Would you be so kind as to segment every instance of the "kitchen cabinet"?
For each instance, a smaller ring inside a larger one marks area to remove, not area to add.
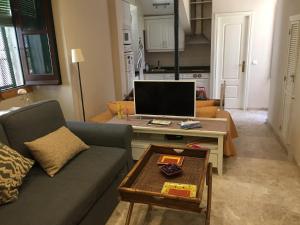
[[[180,79],[183,80],[195,80],[196,82],[196,87],[197,89],[204,88],[206,92],[207,96],[210,96],[210,73],[181,73],[180,75]]]
[[[175,47],[174,32],[174,16],[150,16],[145,18],[146,41],[146,50],[149,52],[165,52],[174,51]],[[184,41],[185,35],[184,31],[180,25],[179,27],[179,50],[182,51],[184,50]]]
[[[147,80],[175,80],[175,76],[174,73],[160,73],[162,74],[158,73],[145,73],[144,75],[144,79]]]
[[[175,80],[175,74],[174,73],[172,74],[165,74],[164,80]]]
[[[122,18],[123,25],[122,23],[123,29],[131,29],[132,19],[130,8],[130,4],[128,2],[122,1],[122,12],[123,20]]]

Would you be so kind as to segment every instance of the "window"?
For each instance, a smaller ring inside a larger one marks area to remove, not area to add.
[[[61,84],[61,80],[53,20],[51,0],[0,0],[0,91],[11,88],[24,85],[50,85]]]
[[[51,0],[10,0],[12,4],[12,15],[17,34],[20,56],[26,85],[46,85],[61,84],[61,80],[57,50],[53,18],[52,11]]]
[[[24,85],[23,75],[22,72],[20,59],[17,42],[15,29],[13,25],[9,0],[0,0],[0,91],[10,88]]]

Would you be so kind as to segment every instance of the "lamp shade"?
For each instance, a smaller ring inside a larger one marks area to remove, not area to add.
[[[82,52],[82,50],[80,49],[72,49],[71,51],[72,63],[75,63],[84,62],[84,58]]]

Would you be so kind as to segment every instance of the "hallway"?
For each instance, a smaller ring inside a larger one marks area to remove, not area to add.
[[[300,169],[292,162],[288,161],[286,152],[277,141],[273,133],[266,123],[267,115],[266,111],[250,111],[246,112],[237,110],[231,112],[238,129],[239,137],[235,141],[238,152],[238,156],[224,159],[224,175],[221,177],[214,174],[213,181],[213,197],[211,221],[211,225],[299,225],[300,217]],[[147,207],[143,205],[136,205],[134,209],[131,224],[137,225],[141,224],[156,225],[195,225],[204,224],[204,214],[199,215],[193,213],[170,210],[163,208],[155,207],[151,214],[147,214]],[[124,225],[128,206],[127,203],[121,202],[107,224],[110,225]]]

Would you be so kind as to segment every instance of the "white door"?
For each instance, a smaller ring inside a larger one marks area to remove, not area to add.
[[[282,109],[282,123],[281,130],[283,139],[286,145],[289,145],[290,129],[290,118],[293,105],[294,97],[294,91],[296,75],[299,71],[300,49],[300,20],[291,20],[289,26],[289,33],[288,56],[288,62],[286,74],[284,76],[283,100]]]
[[[218,16],[216,20],[216,45],[215,49],[216,59],[215,57],[216,75],[215,90],[217,90],[217,96],[220,96],[221,83],[226,82],[225,99],[225,108],[244,108],[246,72],[247,67],[250,31],[250,16],[241,14],[223,14],[225,15]]]

